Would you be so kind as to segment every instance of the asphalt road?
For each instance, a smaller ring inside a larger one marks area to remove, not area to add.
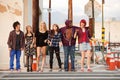
[[[12,72],[14,73],[8,72],[0,72],[0,80],[120,80],[120,72],[42,72],[44,73],[36,72],[18,72],[20,73],[16,72]]]

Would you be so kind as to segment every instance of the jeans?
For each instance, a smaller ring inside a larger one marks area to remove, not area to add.
[[[67,70],[68,70],[68,66],[69,58],[70,55],[71,63],[71,69],[74,70],[75,68],[74,63],[75,57],[74,53],[75,55],[75,46],[63,46],[64,50],[64,69]]]
[[[61,68],[61,64],[60,53],[59,47],[49,47],[50,55],[50,62],[49,60],[50,64],[50,69],[54,68],[53,67],[53,56],[55,50],[56,57],[58,61],[58,65],[60,69]]]
[[[10,69],[14,69],[14,57],[16,54],[16,70],[20,69],[20,62],[21,50],[11,50],[10,55]]]

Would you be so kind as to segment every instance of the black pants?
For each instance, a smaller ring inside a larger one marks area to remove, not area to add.
[[[50,57],[50,62],[49,60],[50,64],[50,69],[54,68],[53,67],[53,56],[54,52],[55,52],[57,60],[58,60],[58,64],[59,68],[61,68],[61,64],[60,53],[59,47],[49,47]]]
[[[27,72],[32,71],[32,69],[33,57],[32,55],[27,56],[29,55],[26,56],[27,62]]]

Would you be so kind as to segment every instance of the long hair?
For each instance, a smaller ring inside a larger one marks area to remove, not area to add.
[[[45,22],[43,21],[40,22],[39,31],[43,31],[44,28],[45,33],[47,31],[47,27]],[[42,24],[45,24],[45,26],[42,26]],[[43,27],[43,28],[42,29],[42,27]]]
[[[26,26],[26,32],[25,37],[26,39],[28,32],[28,28],[30,28],[28,27],[33,28],[29,25]],[[33,37],[33,32],[32,31],[30,32],[32,35]]]
[[[53,37],[54,37],[55,33],[55,31],[56,30],[52,29],[50,33],[50,36]],[[55,26],[57,27],[57,30],[56,31],[59,32],[59,26],[57,24],[53,24],[53,28]]]

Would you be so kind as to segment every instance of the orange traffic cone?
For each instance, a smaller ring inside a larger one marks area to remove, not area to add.
[[[114,58],[112,58],[110,59],[109,70],[115,70],[116,68],[115,62]]]
[[[120,68],[120,57],[118,60],[118,66],[117,66],[119,70]]]
[[[117,69],[119,66],[119,61],[118,57],[115,57],[115,62]]]
[[[109,67],[110,61],[111,53],[110,48],[108,48],[108,52],[106,58],[106,63]]]
[[[37,66],[36,57],[37,56],[33,55],[33,62],[32,67],[32,71],[36,71],[37,70]]]
[[[106,59],[106,63],[109,67],[110,61],[110,55],[112,54],[107,54]]]

